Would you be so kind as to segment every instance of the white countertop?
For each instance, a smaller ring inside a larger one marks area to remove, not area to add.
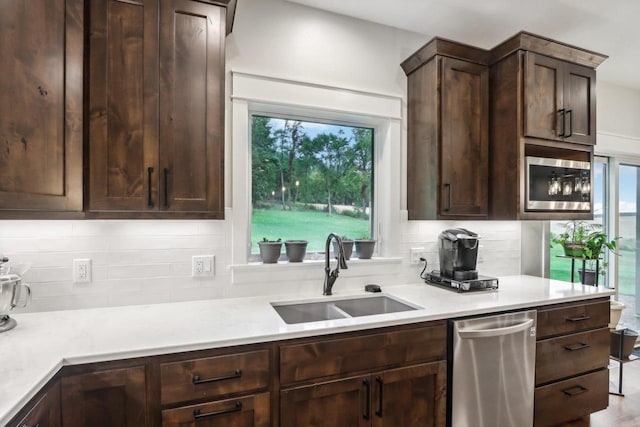
[[[286,295],[198,301],[178,303],[22,314],[11,315],[19,322],[16,328],[0,335],[0,425],[5,425],[62,366],[262,342],[450,318],[593,298],[612,295],[612,290],[528,276],[500,277],[500,289],[495,292],[476,292],[460,294],[421,283],[384,287],[383,292],[424,309],[380,315],[287,325],[280,318],[269,303],[303,299]],[[321,297],[321,283],[317,293],[306,297],[319,300],[338,299],[355,295],[365,295],[365,292],[341,292],[339,280],[331,297]]]

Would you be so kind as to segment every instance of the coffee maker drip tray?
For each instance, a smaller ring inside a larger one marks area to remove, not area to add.
[[[454,291],[461,292],[484,291],[498,290],[498,279],[491,277],[478,275],[477,278],[463,280],[446,277],[441,275],[440,271],[434,269],[431,273],[425,273],[422,277],[426,283],[438,286]]]

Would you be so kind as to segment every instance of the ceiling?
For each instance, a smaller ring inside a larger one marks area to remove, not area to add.
[[[295,3],[423,34],[426,42],[434,35],[489,49],[521,30],[527,31],[610,56],[598,69],[598,81],[605,81],[640,89],[640,26],[638,20],[640,16],[640,1],[635,0],[388,0],[287,0]]]

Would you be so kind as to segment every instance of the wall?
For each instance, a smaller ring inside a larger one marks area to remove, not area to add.
[[[0,221],[0,251],[11,258],[11,264],[29,264],[31,268],[24,276],[33,288],[33,301],[29,311],[177,301],[193,299],[228,297],[270,293],[320,292],[323,275],[322,266],[256,266],[230,268],[233,227],[246,226],[236,221],[243,214],[233,211],[231,159],[233,155],[231,115],[227,108],[227,212],[225,221],[129,221],[125,220],[57,221]],[[280,0],[241,0],[238,6],[234,31],[228,38],[227,69],[397,96],[405,98],[406,79],[398,64],[428,40],[424,36],[315,10]],[[352,263],[350,269],[341,273],[336,289],[358,288],[370,281],[385,285],[415,281],[420,267],[408,263],[409,249],[422,246],[427,251],[430,268],[437,267],[437,235],[444,228],[464,226],[483,235],[478,268],[486,275],[520,274],[521,223],[515,222],[487,222],[465,223],[429,221],[407,221],[405,212],[399,228],[394,259],[379,263]],[[206,279],[190,277],[192,255],[215,254],[215,277]],[[89,284],[71,284],[71,268],[73,258],[91,258],[93,262],[93,282]],[[402,210],[405,199],[391,209]],[[396,147],[404,147],[400,140]]]
[[[640,155],[640,116],[640,90],[625,87],[605,82],[597,82],[597,112],[598,142],[595,149],[596,154],[609,155],[629,155],[636,156]]]

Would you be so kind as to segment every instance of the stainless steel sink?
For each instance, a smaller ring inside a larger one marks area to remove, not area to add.
[[[287,324],[301,323],[372,315],[414,310],[418,309],[419,307],[412,306],[385,295],[378,296],[303,303],[271,303],[276,311]]]
[[[356,317],[405,311],[417,310],[416,308],[394,299],[387,296],[381,296],[377,297],[363,298],[336,301],[335,306],[347,313],[352,317]]]

